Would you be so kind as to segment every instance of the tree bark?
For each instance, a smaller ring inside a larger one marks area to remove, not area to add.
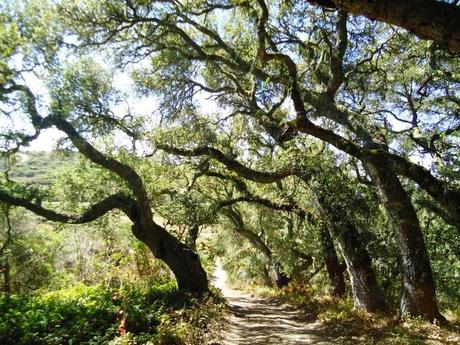
[[[342,251],[350,277],[351,286],[352,288],[355,306],[363,309],[369,312],[387,311],[388,307],[383,296],[383,294],[377,282],[376,276],[372,266],[371,258],[365,247],[364,242],[352,223],[344,224],[344,228],[338,229],[339,233],[337,233],[339,245]]]
[[[86,212],[79,216],[72,216],[61,214],[45,208],[39,204],[25,198],[12,195],[7,191],[0,190],[0,200],[9,204],[23,207],[47,219],[64,223],[81,224],[90,222],[114,209],[121,209],[133,222],[132,230],[134,235],[148,246],[155,257],[165,262],[175,275],[180,290],[201,294],[208,291],[207,276],[196,253],[169,233],[163,228],[154,222],[151,202],[142,179],[133,167],[123,163],[108,155],[101,152],[80,134],[75,127],[62,116],[50,115],[46,117],[40,116],[36,104],[36,98],[32,91],[26,86],[13,83],[10,88],[1,90],[5,94],[17,92],[24,96],[28,114],[38,134],[43,129],[53,125],[66,134],[78,151],[92,162],[117,175],[126,182],[133,194],[134,198],[129,197],[119,193],[111,196],[91,206]],[[67,114],[65,109],[61,109],[63,114]]]
[[[3,273],[4,280],[3,289],[4,293],[8,296],[11,294],[11,290],[10,273],[10,266],[8,258],[6,258],[5,261],[0,264],[0,268],[2,275]]]
[[[377,1],[361,0],[307,0],[308,2],[326,7],[339,9],[357,15],[362,15],[370,19],[384,22],[404,28],[423,39],[430,39],[454,53],[460,53],[460,32],[458,29],[460,26],[460,7],[445,2],[430,0],[381,0]]]
[[[72,215],[61,214],[45,208],[38,204],[34,203],[29,200],[12,195],[0,190],[0,201],[13,205],[23,207],[33,212],[50,220],[64,223],[77,224],[88,223],[97,219],[108,212],[114,209],[120,209],[128,216],[133,223],[132,230],[135,237],[145,243],[152,252],[155,257],[165,262],[172,271],[176,277],[179,289],[188,292],[202,294],[208,291],[207,278],[206,274],[196,253],[186,245],[182,243],[163,228],[150,219],[140,216],[140,205],[133,199],[120,193],[108,197],[88,208],[86,212],[78,216]],[[149,211],[151,212],[149,204]]]
[[[80,135],[71,124],[60,118],[53,118],[53,123],[57,128],[66,133],[79,152],[84,155],[93,162],[115,173],[128,183],[135,196],[135,206],[129,210],[129,216],[133,222],[133,234],[150,248],[155,257],[164,261],[173,272],[177,280],[178,288],[183,291],[202,294],[208,291],[208,284],[206,274],[202,266],[198,255],[186,245],[182,243],[163,228],[154,222],[150,199],[141,178],[133,168],[101,153]]]
[[[196,243],[198,236],[199,230],[199,226],[195,224],[194,224],[190,226],[187,232],[186,243],[192,250],[196,252]]]
[[[366,242],[361,236],[353,223],[337,210],[333,209],[327,202],[324,197],[320,196],[318,201],[329,228],[337,239],[349,273],[355,307],[363,309],[368,312],[388,311],[388,307],[386,303],[380,288],[378,285],[375,273],[372,266],[371,258],[366,248]]]
[[[140,240],[147,245],[155,257],[165,262],[172,271],[177,281],[178,287],[182,291],[194,293],[198,294],[202,294],[208,291],[208,282],[206,273],[203,268],[198,254],[177,239],[160,226],[156,224],[156,229],[145,229],[136,221],[133,226],[133,234]]]
[[[315,137],[334,146],[338,149],[362,161],[367,155],[371,154],[382,159],[387,159],[396,173],[412,180],[422,188],[444,208],[449,219],[449,224],[453,224],[460,232],[460,190],[449,186],[434,176],[422,166],[412,163],[409,159],[378,149],[367,149],[329,130],[316,125],[308,119],[301,96],[292,97],[299,118],[285,124],[285,130],[292,132],[301,132]],[[199,147],[191,150],[158,144],[158,147],[169,153],[188,157],[206,155],[221,162],[230,170],[235,172],[240,176],[259,183],[271,183],[279,181],[289,176],[296,175],[300,177],[297,172],[292,169],[286,169],[279,173],[257,171],[244,166],[240,163],[228,157],[222,152],[214,148],[206,146]],[[302,217],[303,211],[291,205],[282,204],[277,206],[268,200],[255,197],[245,197],[230,201],[230,204],[240,201],[257,202],[271,208],[295,212]],[[328,117],[346,127],[347,123],[338,120],[347,116],[337,109],[336,105],[330,103],[327,107],[327,112],[320,116],[327,116],[332,110],[341,116]],[[225,178],[223,175],[212,173],[207,175]]]
[[[268,272],[269,276],[273,283],[277,288],[281,288],[285,286],[289,283],[290,279],[284,272],[281,265],[280,261],[274,259],[271,249],[266,245],[258,235],[253,232],[246,229],[240,227],[233,230],[245,238],[257,249],[264,255],[267,261],[269,268]]]
[[[291,279],[290,278],[287,274],[283,271],[282,266],[279,260],[275,260],[271,267],[270,274],[274,283],[277,288],[282,288],[286,286],[287,286]]]
[[[402,313],[422,317],[431,321],[436,319],[445,323],[445,318],[440,314],[437,303],[433,276],[428,253],[417,215],[410,199],[397,176],[387,165],[385,161],[370,159],[364,164],[374,183],[378,188],[383,202],[394,224],[395,237],[397,246],[403,283],[400,307]]]
[[[226,208],[224,213],[235,226],[234,231],[239,234],[245,238],[257,249],[263,254],[266,259],[267,263],[269,267],[268,274],[273,283],[277,288],[281,288],[285,286],[290,282],[290,278],[284,271],[279,260],[273,258],[272,250],[265,243],[260,237],[259,235],[250,230],[245,227],[243,219],[240,213],[231,207]]]
[[[328,274],[333,290],[333,296],[341,297],[346,293],[344,276],[343,272],[345,267],[340,263],[336,253],[334,243],[329,231],[326,227],[321,227],[320,232],[320,238],[324,256],[324,260]]]

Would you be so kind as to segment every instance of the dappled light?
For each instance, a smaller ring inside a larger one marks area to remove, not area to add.
[[[284,344],[288,345],[301,344],[334,344],[334,337],[329,336],[327,332],[321,328],[320,324],[314,322],[292,306],[287,305],[273,299],[263,298],[229,288],[226,283],[226,274],[219,259],[211,279],[212,284],[220,289],[228,304],[228,311],[223,322],[222,345],[251,344]]]
[[[0,345],[106,344],[111,345],[363,344],[375,345],[460,344],[460,1],[448,0],[33,0],[1,0],[0,5]]]

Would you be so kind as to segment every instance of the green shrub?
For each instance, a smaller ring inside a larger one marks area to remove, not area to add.
[[[191,295],[179,293],[175,282],[150,287],[128,286],[121,289],[108,289],[101,286],[86,286],[81,284],[74,287],[42,294],[36,293],[32,295],[12,295],[8,297],[0,297],[0,344],[26,344],[30,345],[41,344],[156,344],[185,344],[184,339],[188,345],[206,330],[209,320],[215,319],[221,305],[219,300],[212,298],[198,299]]]
[[[99,286],[89,287],[79,285],[73,288],[55,291],[41,295],[37,294],[29,296],[21,295],[13,295],[8,298],[4,297],[0,299],[0,343],[5,344],[68,344],[91,343],[102,338],[113,337],[116,330],[114,326],[117,316],[117,308],[112,301],[112,293]]]

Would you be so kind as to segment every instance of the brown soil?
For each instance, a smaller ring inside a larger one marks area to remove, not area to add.
[[[212,280],[213,284],[220,289],[228,304],[228,311],[223,322],[220,341],[212,344],[233,345],[239,345],[276,344],[280,345],[311,344],[322,345],[335,344],[337,339],[325,331],[317,322],[313,322],[299,311],[288,305],[273,300],[252,295],[244,292],[231,289],[226,286],[226,275],[218,261]]]

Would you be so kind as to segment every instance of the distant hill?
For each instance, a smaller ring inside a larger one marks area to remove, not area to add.
[[[9,172],[9,177],[13,180],[22,184],[31,185],[47,185],[51,184],[52,176],[59,168],[72,163],[77,159],[76,155],[71,153],[67,154],[52,152],[22,152],[17,155],[16,159]],[[0,169],[3,173],[6,167],[5,161],[0,159]]]

